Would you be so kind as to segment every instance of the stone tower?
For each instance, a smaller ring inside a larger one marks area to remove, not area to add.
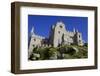
[[[30,36],[29,45],[29,51],[28,52],[29,58],[32,53],[34,47],[41,47],[42,46],[42,42],[44,38],[45,39],[44,37],[36,35],[34,32],[34,27],[32,27],[30,35],[32,36]]]
[[[28,46],[29,51],[28,52],[28,59],[32,53],[33,48],[32,45],[33,44],[32,41],[32,35],[34,35],[34,28],[33,26],[29,35],[29,39]]]
[[[52,32],[50,36],[50,40],[54,47],[56,47],[61,44],[62,44],[62,37],[63,35],[66,31],[64,23],[60,21],[61,22],[57,22],[54,26],[53,24],[52,31]]]
[[[82,34],[78,32],[78,29],[76,32],[76,44],[82,46],[83,45]]]

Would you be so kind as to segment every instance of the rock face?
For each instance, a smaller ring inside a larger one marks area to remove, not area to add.
[[[72,47],[75,51],[76,53],[80,51],[75,47]]]
[[[40,54],[36,53],[32,53],[30,57],[31,60],[38,60],[40,58]]]

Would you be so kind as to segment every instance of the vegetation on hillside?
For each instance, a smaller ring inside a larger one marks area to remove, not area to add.
[[[29,59],[30,60],[49,60],[64,59],[72,59],[87,58],[88,56],[88,46],[86,45],[82,46],[70,45],[62,45],[64,46],[56,47],[45,47],[37,48],[39,47],[34,47],[33,51]]]

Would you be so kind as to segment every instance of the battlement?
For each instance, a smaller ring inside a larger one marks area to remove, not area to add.
[[[40,39],[44,39],[46,38],[38,35],[33,34],[32,37],[38,38]]]

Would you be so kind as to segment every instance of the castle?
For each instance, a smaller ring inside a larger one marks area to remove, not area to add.
[[[83,46],[84,44],[84,42],[82,38],[82,33],[78,32],[78,30],[74,29],[73,28],[73,32],[71,31],[66,30],[65,25],[62,21],[57,22],[55,25],[52,25],[50,31],[49,38],[44,38],[46,37],[39,36],[34,33],[34,28],[32,28],[31,33],[29,44],[29,56],[31,54],[33,47],[51,47],[49,46],[57,47],[61,45],[76,45]]]

